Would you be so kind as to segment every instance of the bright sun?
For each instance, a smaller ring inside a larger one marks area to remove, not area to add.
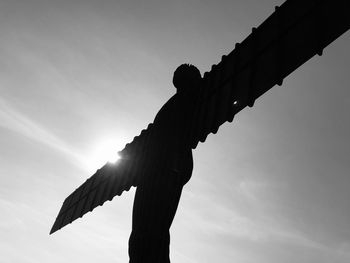
[[[107,147],[99,153],[101,154],[100,155],[101,161],[112,163],[116,163],[120,158],[119,153],[118,155],[117,149],[113,148],[114,149]]]
[[[100,168],[105,164],[108,162],[111,163],[115,163],[121,158],[118,152],[122,150],[125,146],[126,142],[124,140],[110,139],[104,139],[104,140],[97,143],[95,145],[91,151],[91,155],[88,158],[88,162],[89,170],[96,170]]]

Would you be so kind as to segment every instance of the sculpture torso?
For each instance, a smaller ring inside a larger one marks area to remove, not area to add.
[[[193,163],[192,150],[188,142],[187,138],[191,123],[191,118],[194,106],[193,95],[189,92],[187,93],[177,93],[166,102],[155,117],[154,124],[157,128],[157,133],[155,137],[155,146],[157,150],[158,160],[163,162],[166,168],[184,177],[184,184],[190,179],[193,167]]]

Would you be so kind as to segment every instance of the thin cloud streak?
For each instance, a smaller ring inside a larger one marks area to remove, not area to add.
[[[51,133],[46,129],[15,109],[5,101],[2,99],[0,99],[0,126],[7,129],[17,133],[30,139],[50,147],[55,150],[69,156],[69,160],[76,164],[78,163],[79,168],[81,168],[85,170],[88,165],[84,160],[82,156],[77,153],[72,149],[62,140]]]

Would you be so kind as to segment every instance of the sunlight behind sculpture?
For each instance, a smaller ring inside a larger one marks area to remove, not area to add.
[[[86,159],[85,161],[87,166],[92,173],[96,170],[96,167],[102,167],[105,163],[115,164],[121,159],[120,150],[123,149],[127,141],[125,138],[105,138],[97,141],[93,147],[89,151],[86,155]]]

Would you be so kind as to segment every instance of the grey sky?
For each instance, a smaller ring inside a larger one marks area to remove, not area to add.
[[[0,262],[123,262],[127,262],[127,242],[131,227],[131,214],[134,189],[50,236],[48,234],[64,198],[87,178],[102,164],[107,145],[111,145],[114,152],[119,150],[152,121],[158,110],[175,91],[171,84],[172,73],[180,63],[188,62],[196,65],[203,73],[250,33],[251,27],[259,25],[283,1],[263,0],[217,1],[98,1],[0,0]],[[173,262],[189,263],[198,262],[245,262],[249,263],[292,262],[350,262],[350,147],[349,32],[327,47],[322,57],[315,57],[286,79],[283,86],[274,88],[257,101],[255,106],[240,113],[233,123],[223,125],[216,136],[210,135],[207,141],[195,150],[195,169],[191,180],[185,187],[179,209],[172,228],[171,255]]]

